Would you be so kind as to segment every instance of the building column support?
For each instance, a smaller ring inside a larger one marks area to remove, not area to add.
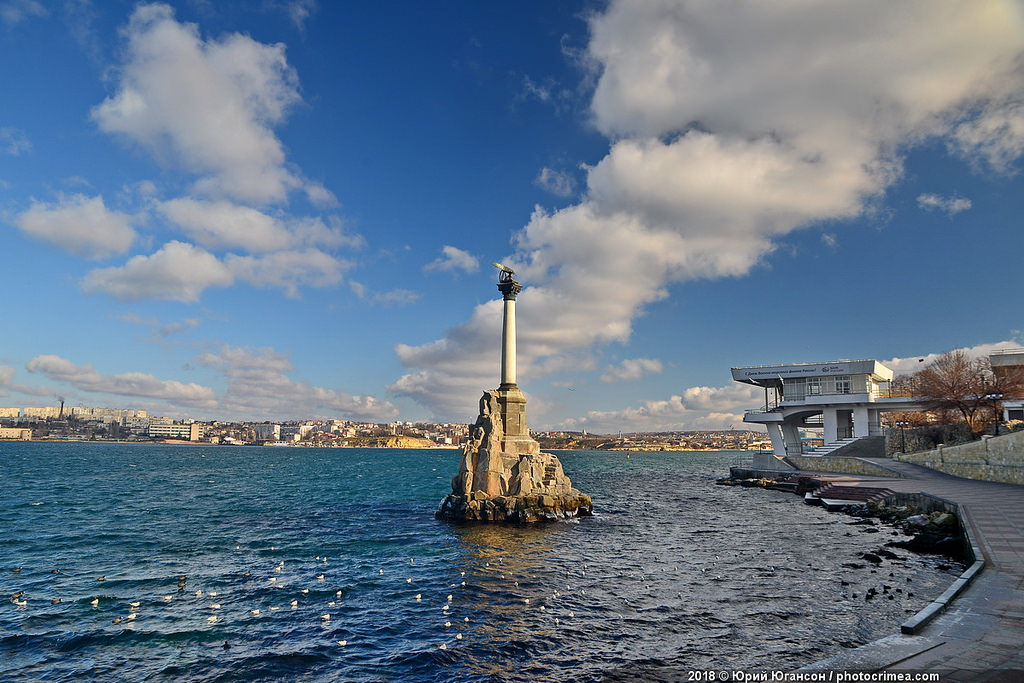
[[[776,456],[781,458],[786,456],[786,448],[785,441],[781,425],[777,423],[769,423],[765,425],[772,444],[773,451]]]
[[[824,408],[822,413],[823,417],[823,444],[833,443],[839,440],[838,431],[838,425],[839,427],[837,412],[836,408],[833,407],[829,408]]]
[[[869,436],[869,412],[867,406],[856,406],[853,410],[853,436],[857,438]]]

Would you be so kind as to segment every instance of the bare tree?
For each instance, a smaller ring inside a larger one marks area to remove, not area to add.
[[[980,433],[991,420],[998,421],[1000,404],[1003,399],[1021,395],[1024,391],[1024,372],[1004,372],[994,373],[988,358],[971,358],[962,349],[944,353],[922,370],[915,374],[911,383],[914,394],[927,400],[929,410],[938,413],[947,412],[959,416],[975,434]]]

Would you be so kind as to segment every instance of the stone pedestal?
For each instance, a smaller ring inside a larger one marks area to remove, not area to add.
[[[538,443],[530,437],[526,426],[525,399],[517,386],[502,385],[499,389],[485,391],[480,401],[480,415],[470,431],[470,438],[463,446],[459,472],[452,482],[452,492],[442,502],[437,512],[439,518],[463,521],[503,522],[532,522],[563,519],[592,513],[592,503],[590,497],[573,488],[556,456],[541,452]]]

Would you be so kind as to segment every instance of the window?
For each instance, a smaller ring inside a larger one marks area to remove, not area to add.
[[[844,379],[837,378],[835,382],[836,390],[836,394],[849,394],[851,386],[849,378],[842,378]]]
[[[806,395],[821,395],[822,391],[821,383],[820,379],[808,379],[806,386]]]

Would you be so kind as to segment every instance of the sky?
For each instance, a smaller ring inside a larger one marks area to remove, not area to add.
[[[757,389],[730,381],[730,366],[872,358],[907,373],[935,354],[962,347],[975,354],[1024,346],[1021,158],[1024,153],[1024,4],[1009,0],[810,1],[565,0],[515,3],[279,0],[155,3],[84,0],[0,0],[0,287],[0,406],[85,405],[145,409],[157,415],[228,420],[342,419],[471,422],[481,392],[499,383],[501,307],[494,260],[513,266],[524,289],[517,301],[519,385],[527,396],[530,427],[601,432],[741,428],[743,410],[758,406]]]

